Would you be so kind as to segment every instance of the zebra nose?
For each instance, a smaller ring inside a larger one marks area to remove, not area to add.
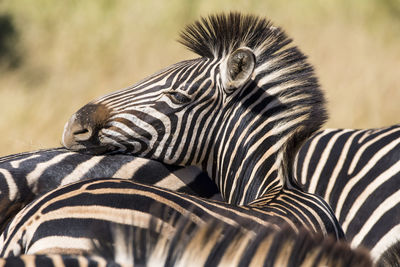
[[[103,105],[99,104],[88,104],[83,107],[74,114],[71,117],[65,126],[62,138],[62,144],[67,148],[73,150],[80,150],[87,149],[92,147],[99,146],[98,134],[99,130],[103,127],[108,118],[109,113],[107,108]]]

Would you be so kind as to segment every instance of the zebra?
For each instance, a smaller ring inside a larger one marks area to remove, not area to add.
[[[268,20],[254,16],[237,13],[210,15],[190,25],[181,34],[180,42],[188,48],[198,54],[200,58],[179,62],[126,89],[111,93],[89,103],[73,114],[65,126],[61,143],[68,149],[94,154],[107,153],[124,153],[157,160],[168,164],[184,166],[194,165],[207,172],[220,190],[224,200],[231,204],[244,205],[285,186],[290,189],[298,188],[292,172],[292,163],[297,149],[305,139],[318,129],[326,120],[325,100],[312,68],[305,57],[280,28],[273,26]]]
[[[278,227],[284,223],[295,229],[304,227],[313,232],[331,234],[337,239],[343,238],[343,233],[332,211],[323,199],[315,195],[303,192],[296,183],[292,171],[292,162],[299,145],[323,124],[326,117],[325,102],[312,68],[306,61],[306,57],[294,46],[284,32],[265,19],[249,15],[230,13],[210,16],[187,27],[181,38],[182,43],[199,54],[201,58],[180,62],[127,89],[109,95],[86,105],[73,115],[65,127],[62,142],[68,149],[94,154],[105,153],[124,153],[149,158],[170,164],[186,166],[195,165],[206,171],[217,185],[227,203],[216,202],[128,181],[110,180],[99,182],[99,186],[104,185],[104,196],[92,207],[84,197],[78,201],[82,209],[74,210],[73,199],[67,198],[87,189],[80,188],[73,190],[67,186],[49,192],[47,196],[68,191],[64,203],[57,202],[57,196],[40,198],[15,216],[2,235],[2,256],[9,256],[24,252],[90,252],[89,246],[91,222],[107,224],[124,217],[117,212],[110,217],[102,201],[112,198],[113,186],[126,188],[126,193],[119,193],[112,202],[116,209],[145,216],[151,212],[147,203],[155,202],[165,206],[180,207],[181,215],[193,202],[201,207],[194,212],[197,224],[206,218],[215,218],[232,223],[236,218],[245,216],[249,226],[260,224],[270,224]],[[45,217],[46,207],[52,203],[61,211],[62,203],[67,204],[62,212],[63,219]],[[79,226],[69,228],[68,216],[79,217]],[[149,194],[144,203],[139,197]],[[85,210],[84,214],[75,214],[80,210]],[[43,247],[44,243],[53,247]]]
[[[212,190],[214,199],[219,199],[219,194],[213,184],[208,182],[204,173],[200,173],[196,168],[188,167],[184,169],[177,167],[165,165],[149,160],[126,155],[112,155],[92,156],[69,151],[61,148],[25,153],[21,153],[0,158],[0,181],[1,195],[0,220],[5,221],[6,218],[11,218],[19,209],[15,207],[29,202],[34,197],[58,186],[81,179],[86,175],[93,178],[104,177],[133,178],[133,180],[145,177],[144,179],[135,181],[146,183],[150,181],[145,175],[151,169],[152,181],[157,181],[155,185],[208,198],[208,190]],[[317,133],[300,148],[295,166],[297,170],[297,176],[302,178],[301,182],[308,192],[312,183],[313,193],[321,194],[330,205],[335,208],[338,200],[337,193],[332,192],[330,198],[326,198],[327,181],[331,180],[333,169],[329,164],[338,162],[337,158],[341,152],[343,158],[358,164],[365,165],[369,160],[366,145],[376,151],[391,143],[393,148],[387,153],[383,153],[371,170],[362,176],[363,179],[370,178],[377,182],[374,169],[379,168],[379,174],[388,169],[396,163],[396,149],[400,126],[396,125],[379,129],[358,130],[342,129],[328,129]],[[382,249],[374,249],[375,244],[372,238],[366,238],[360,243],[352,245],[355,247],[360,245],[372,249],[371,253],[376,260],[384,249],[398,239],[388,238],[386,244],[377,247]],[[350,166],[350,162],[335,166],[338,171],[334,185],[348,180],[347,170]],[[353,237],[365,223],[359,220],[362,216],[353,216],[360,226],[351,232],[344,228],[347,239],[352,241]],[[341,213],[336,211],[340,224],[348,213]],[[364,236],[380,233],[374,229],[367,232]],[[360,147],[364,147],[361,156],[354,157]],[[175,177],[167,173],[172,170],[180,180],[175,181]],[[377,208],[381,202],[388,197],[384,197],[382,201],[377,203],[375,198],[374,204]],[[369,211],[364,209],[363,213],[372,213],[374,207]],[[30,185],[35,185],[34,189],[27,186],[27,178]],[[18,192],[9,192],[14,188],[18,188]],[[390,179],[395,180],[397,172]],[[346,143],[348,149],[342,151]],[[329,157],[321,154],[329,152]],[[13,206],[3,204],[13,202]],[[394,182],[391,187],[395,193]],[[171,184],[180,186],[171,188]],[[396,216],[391,216],[392,220],[396,220]],[[14,212],[8,215],[9,210]],[[316,175],[316,169],[320,170]],[[307,157],[307,162],[303,159]],[[360,182],[358,186],[363,186]],[[387,190],[383,192],[388,194]]]
[[[56,189],[45,194],[27,206],[18,214],[0,238],[0,244],[5,244],[1,252],[1,257],[7,258],[19,256],[22,251],[26,254],[75,255],[79,254],[104,257],[108,261],[113,260],[119,263],[128,264],[136,259],[140,265],[146,260],[150,266],[185,266],[192,261],[202,266],[212,266],[225,263],[231,265],[247,266],[251,264],[267,266],[282,266],[285,262],[289,267],[304,262],[335,264],[363,263],[370,262],[368,254],[364,253],[353,255],[346,242],[337,243],[333,235],[324,240],[322,233],[312,234],[308,229],[291,227],[285,219],[289,210],[279,203],[287,200],[275,201],[262,210],[248,206],[240,207],[217,201],[208,201],[188,195],[123,179],[94,179],[73,183]],[[137,234],[132,234],[129,229],[136,229]],[[195,261],[189,256],[200,257]],[[87,228],[83,234],[82,228]]]
[[[167,165],[153,160],[127,155],[97,155],[97,156],[70,151],[64,148],[49,149],[15,154],[0,158],[0,232],[4,229],[8,221],[23,207],[37,197],[60,186],[88,178],[96,178],[109,177],[130,179],[142,183],[149,184],[209,199],[222,199],[217,188],[207,175],[194,166],[183,167]]]
[[[275,199],[284,189],[298,192],[299,186],[293,176],[292,165],[297,150],[303,141],[320,127],[326,119],[325,100],[311,65],[307,63],[306,58],[281,29],[274,26],[266,19],[234,12],[227,14],[212,15],[187,26],[179,41],[202,57],[177,63],[128,88],[107,95],[89,103],[73,114],[65,126],[62,141],[63,145],[71,150],[94,154],[109,153],[124,153],[157,160],[169,164],[185,166],[193,165],[205,170],[221,192],[223,198],[227,203],[237,205],[256,205],[265,206],[271,199]],[[321,200],[326,209],[314,211],[324,217],[331,217],[325,223],[337,225],[327,204]]]
[[[364,267],[373,266],[371,258],[367,250],[359,249],[351,249],[346,242],[324,237],[320,234],[314,235],[302,227],[296,234],[290,227],[279,229],[269,226],[258,226],[250,231],[242,226],[241,222],[235,225],[223,224],[216,220],[208,221],[201,225],[196,224],[192,225],[189,214],[185,217],[180,217],[176,224],[176,231],[159,231],[161,227],[157,225],[158,217],[152,214],[147,222],[148,226],[144,228],[110,223],[109,227],[96,234],[100,239],[91,241],[95,249],[91,255],[39,254],[32,254],[0,259],[0,267],[12,266],[16,267],[35,266],[114,266],[234,266],[340,266],[357,266]],[[174,211],[163,210],[157,206],[155,214],[171,214],[171,218],[175,217]],[[100,231],[94,227],[93,232]]]
[[[317,133],[304,144],[299,151],[294,166],[296,174],[305,191],[316,194],[324,198],[333,209],[345,233],[347,240],[351,241],[353,247],[362,246],[371,250],[371,254],[375,260],[393,243],[397,241],[400,231],[400,201],[400,124],[387,127],[374,129],[357,130],[353,129],[326,129]]]
[[[96,178],[105,177],[131,178],[135,181],[149,184],[150,178],[145,176],[151,173],[154,185],[207,198],[210,189],[213,195],[210,199],[221,199],[217,188],[205,178],[206,173],[200,173],[198,169],[192,166],[185,169],[174,166],[170,166],[146,159],[125,155],[112,155],[93,156],[86,154],[80,154],[60,148],[25,153],[21,153],[0,158],[0,181],[1,195],[0,220],[2,220],[4,230],[6,218],[11,218],[19,209],[17,205],[25,205],[34,197],[58,186],[88,177]],[[361,130],[345,129],[328,129],[318,132],[305,143],[300,149],[294,165],[297,170],[297,177],[301,177],[300,182],[308,192],[319,194],[335,209],[341,190],[332,191],[327,193],[328,182],[332,181],[333,171],[336,167],[336,180],[332,183],[337,185],[349,181],[348,169],[351,163],[365,167],[370,160],[369,155],[375,156],[380,155],[371,169],[363,174],[362,179],[373,179],[364,186],[381,181],[385,182],[387,179],[378,180],[379,175],[374,173],[382,173],[394,166],[397,161],[396,150],[400,132],[400,125],[394,125],[386,128]],[[374,207],[368,206],[369,210],[358,210],[352,222],[356,227],[344,229],[347,239],[352,242],[354,235],[358,234],[365,222],[360,220],[364,215],[357,214],[372,214],[376,208],[393,193],[386,189],[380,195],[386,194],[380,202],[374,197]],[[386,241],[382,246],[376,241],[381,239],[363,238],[361,243],[353,243],[353,247],[363,246],[370,249],[375,261],[391,243],[397,241],[396,235],[388,235],[386,230],[380,235],[386,234]],[[340,224],[348,214],[341,209],[336,214]],[[370,154],[367,150],[382,151],[387,145],[391,145],[387,153]],[[381,233],[372,227],[364,236]],[[398,175],[397,171],[387,177],[394,181]],[[396,215],[390,216],[385,217],[392,219],[394,223],[385,225],[396,225]],[[35,183],[35,189],[27,187],[28,176],[31,184]],[[18,192],[10,192],[13,184],[17,185]],[[390,187],[395,194],[396,191],[395,183],[391,183]],[[172,171],[181,180],[176,180],[168,171]],[[12,202],[14,206],[4,206],[6,202]],[[338,161],[339,155],[348,162]],[[354,177],[364,168],[359,168],[357,173],[350,175]],[[387,214],[395,214],[392,208]],[[341,163],[333,168],[332,163]],[[363,186],[361,182],[356,186]]]

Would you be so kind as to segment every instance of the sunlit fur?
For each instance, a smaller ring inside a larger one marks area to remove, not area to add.
[[[228,225],[212,220],[200,225],[194,226],[188,218],[180,218],[176,232],[168,234],[158,234],[160,230],[154,220],[147,229],[117,225],[113,225],[102,234],[110,236],[112,241],[108,239],[104,243],[100,239],[96,244],[97,250],[93,253],[122,264],[132,264],[144,266],[272,266],[280,267],[287,266],[325,266],[340,267],[355,266],[364,267],[373,266],[368,251],[362,249],[352,250],[348,244],[342,241],[338,242],[332,238],[319,235],[314,235],[302,228],[297,234],[288,227],[278,230],[272,227],[264,226],[257,227],[251,231],[241,226],[240,219],[237,225]]]
[[[343,241],[337,242],[333,238],[311,233],[305,229],[301,229],[296,233],[289,227],[283,227],[279,230],[269,226],[259,226],[250,230],[242,226],[245,221],[238,220],[236,225],[227,225],[213,219],[202,224],[193,224],[188,213],[186,217],[180,217],[172,210],[164,210],[159,207],[153,207],[154,214],[143,227],[112,223],[104,228],[93,226],[92,231],[97,238],[91,242],[94,249],[90,255],[65,255],[61,254],[25,255],[0,259],[0,266],[29,267],[41,267],[45,266],[54,267],[75,266],[79,267],[94,266],[147,266],[151,267],[166,266],[184,267],[189,266],[255,266],[296,267],[300,266],[359,267],[366,267],[373,266],[367,250],[359,249],[351,249],[349,245]],[[176,231],[172,232],[168,229],[163,230],[163,226],[158,223],[160,214],[172,221],[178,217],[176,224]],[[397,266],[395,265],[378,265],[382,266]]]
[[[291,188],[296,187],[296,180],[292,177],[291,164],[297,148],[304,140],[320,127],[326,118],[324,99],[311,66],[307,63],[306,58],[291,42],[280,28],[275,27],[267,19],[236,13],[208,16],[187,27],[181,35],[181,42],[191,50],[199,54],[200,58],[181,62],[171,66],[129,88],[110,94],[93,101],[88,105],[97,105],[102,111],[106,108],[109,113],[107,118],[100,124],[96,115],[90,114],[89,121],[96,121],[94,141],[90,143],[76,141],[76,148],[88,152],[105,151],[128,153],[159,160],[163,162],[178,165],[196,165],[206,171],[220,189],[227,202],[238,204],[246,204],[271,191],[284,186]],[[249,48],[255,55],[255,68],[249,80],[242,86],[227,93],[224,81],[228,72],[226,62],[230,55],[238,48]],[[87,120],[78,112],[76,116],[83,124]],[[65,132],[71,132],[67,124]],[[184,103],[178,104],[181,99]]]

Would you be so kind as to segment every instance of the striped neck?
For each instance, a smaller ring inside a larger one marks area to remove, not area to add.
[[[215,141],[210,151],[208,159],[203,167],[218,186],[224,198],[228,203],[244,205],[285,186],[290,187],[297,184],[291,175],[292,155],[296,154],[297,148],[305,138],[304,132],[309,130],[301,126],[308,114],[308,108],[297,108],[290,110],[277,97],[266,94],[263,88],[254,89],[250,86],[245,90],[252,91],[243,93],[247,97],[236,96],[242,100],[233,99],[232,103],[241,103],[237,105],[226,105],[219,121],[220,127],[210,136],[216,136]],[[255,113],[260,115],[254,117]],[[223,119],[229,117],[231,119]]]

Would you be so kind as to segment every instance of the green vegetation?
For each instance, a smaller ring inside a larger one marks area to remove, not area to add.
[[[275,24],[283,27],[315,66],[317,74],[329,100],[330,119],[326,127],[377,127],[400,122],[399,117],[400,84],[399,80],[400,60],[400,0],[358,0],[316,1],[231,0],[211,1],[188,0],[152,1],[108,0],[62,1],[40,0],[2,0],[0,4],[0,17],[11,32],[0,29],[0,109],[1,155],[42,148],[58,146],[64,124],[74,111],[97,96],[128,86],[163,67],[183,59],[195,57],[175,41],[183,27],[200,16],[223,11],[242,11],[270,18]],[[14,60],[20,64],[10,64]]]

